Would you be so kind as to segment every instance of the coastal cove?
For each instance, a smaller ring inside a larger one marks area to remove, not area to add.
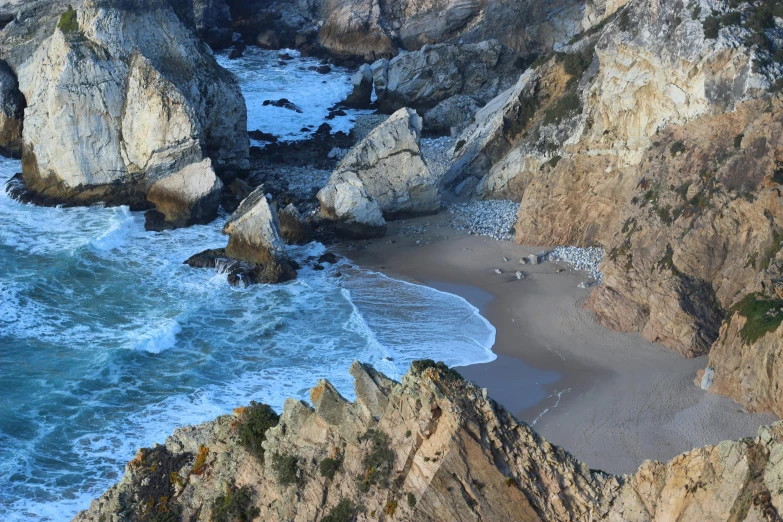
[[[612,332],[597,323],[590,312],[580,305],[591,290],[577,287],[588,276],[561,263],[548,262],[538,265],[519,265],[519,259],[546,249],[498,241],[445,226],[448,214],[395,222],[384,239],[345,244],[339,251],[361,266],[459,295],[475,305],[497,329],[496,361],[458,368],[465,377],[488,390],[488,394],[551,442],[565,448],[589,467],[615,473],[632,473],[647,459],[666,461],[692,448],[755,435],[758,427],[778,420],[774,415],[748,413],[730,399],[702,391],[694,381],[697,371],[706,365],[706,357],[685,359],[636,335]],[[420,234],[398,233],[400,228],[424,231]],[[514,272],[521,269],[526,277],[518,281]]]

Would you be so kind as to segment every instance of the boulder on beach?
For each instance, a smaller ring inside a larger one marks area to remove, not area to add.
[[[22,132],[23,179],[27,189],[43,203],[90,204],[98,202],[125,204],[140,210],[156,204],[147,198],[147,191],[173,175],[165,192],[169,198],[171,187],[191,184],[173,180],[191,172],[201,176],[205,159],[209,158],[214,169],[249,167],[245,103],[236,78],[218,65],[214,56],[166,0],[129,0],[122,2],[72,2],[72,6],[46,1],[19,6],[20,16],[0,33],[1,56],[17,75],[19,90],[27,101]],[[196,193],[189,189],[181,198],[187,201]],[[201,191],[203,178],[195,181]],[[205,197],[211,197],[211,191],[204,190]]]
[[[466,95],[455,95],[439,103],[434,107],[426,112],[423,119],[423,129],[428,132],[441,135],[448,135],[455,136],[462,132],[469,124],[473,117],[480,107],[473,97]]]
[[[377,235],[385,228],[385,219],[393,219],[407,216],[434,213],[440,209],[440,197],[436,180],[422,159],[419,145],[421,130],[421,119],[412,109],[401,109],[376,128],[348,153],[332,174],[327,184],[317,195],[321,205],[321,214],[324,219],[335,221],[355,233],[364,229]]]

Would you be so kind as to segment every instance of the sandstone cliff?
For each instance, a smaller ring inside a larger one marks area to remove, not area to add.
[[[209,50],[181,20],[165,0],[85,0],[70,7],[51,2],[37,2],[20,8],[17,18],[0,32],[0,53],[18,76],[19,89],[26,100],[23,133],[23,174],[27,188],[51,202],[86,203],[102,201],[148,208],[147,193],[154,187],[167,177],[187,175],[187,167],[208,161],[206,186],[219,185],[214,168],[246,167],[249,142],[246,131],[246,107],[236,79],[217,65]],[[174,226],[213,219],[216,209],[211,189],[194,202],[190,193],[182,196],[177,217],[159,209]],[[169,208],[173,203],[170,190],[167,194]],[[201,207],[197,212],[190,209],[194,203]]]
[[[164,520],[362,521],[367,520],[448,521],[627,521],[699,520],[704,522],[777,520],[781,506],[783,423],[761,429],[757,438],[693,450],[665,463],[645,462],[634,475],[617,477],[587,468],[560,448],[554,447],[453,371],[429,361],[418,361],[399,384],[357,362],[350,368],[355,381],[356,402],[348,402],[326,380],[310,391],[310,404],[289,399],[280,418],[266,406],[255,404],[203,425],[179,429],[161,446],[143,450],[127,465],[125,477],[74,519],[78,522]]]

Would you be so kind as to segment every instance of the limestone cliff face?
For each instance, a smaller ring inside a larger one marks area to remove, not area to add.
[[[127,465],[125,477],[74,519],[79,522],[157,520],[219,520],[221,516],[270,521],[364,520],[445,521],[600,521],[646,522],[671,520],[730,521],[775,520],[781,506],[783,423],[761,429],[757,438],[693,450],[665,463],[645,462],[635,475],[616,477],[586,467],[512,417],[481,390],[444,367],[418,361],[398,384],[367,366],[354,363],[356,401],[350,404],[325,380],[310,391],[310,404],[288,399],[279,422],[258,404],[199,426],[178,429],[165,445],[142,451]],[[257,418],[264,442],[246,436]]]
[[[375,0],[323,0],[322,7],[323,24],[319,34],[319,43],[334,55],[359,56],[366,60],[392,57],[400,50],[415,51],[428,44],[447,43],[477,43],[495,39],[522,55],[546,53],[565,43],[574,36],[612,14],[623,2],[560,0],[544,3],[531,1],[511,2],[496,0],[398,0],[387,2]]]
[[[443,182],[463,194],[521,200],[515,239],[520,243],[603,245],[608,253],[602,268],[605,278],[588,303],[605,325],[619,330],[636,331],[687,356],[705,355],[716,340],[726,313],[750,292],[771,296],[769,289],[781,274],[776,258],[780,245],[780,131],[781,101],[768,90],[780,75],[780,66],[756,42],[752,32],[735,21],[754,17],[753,8],[742,4],[736,11],[724,4],[713,8],[726,15],[711,35],[709,13],[699,6],[633,0],[548,61],[526,71],[515,86],[491,101],[460,136],[454,151],[455,164]],[[773,23],[769,34],[782,33]]]
[[[207,157],[212,160],[209,169],[214,179],[214,168],[246,166],[249,143],[246,132],[246,107],[236,79],[217,65],[208,49],[178,17],[173,8],[164,0],[100,0],[79,2],[72,8],[52,3],[32,6],[0,33],[2,53],[19,78],[19,88],[26,100],[23,137],[23,177],[29,189],[52,201],[91,203],[98,200],[147,207],[146,192],[163,178],[180,173],[190,164],[200,164]]]

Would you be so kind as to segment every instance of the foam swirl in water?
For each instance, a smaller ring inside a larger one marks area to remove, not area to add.
[[[346,370],[355,358],[370,363],[394,377],[400,377],[414,358],[436,358],[453,365],[493,360],[494,328],[461,298],[346,265],[326,272],[303,268],[297,281],[277,286],[229,287],[223,274],[183,266],[182,261],[199,250],[225,246],[221,220],[209,225],[159,233],[144,232],[143,216],[123,208],[45,208],[13,202],[4,192],[0,196],[0,475],[0,521],[68,520],[118,478],[137,448],[161,441],[178,426],[205,421],[252,400],[264,401],[280,409],[286,397],[307,398],[307,391],[320,377],[330,378],[344,393],[353,388]],[[17,161],[0,160],[0,184],[21,168]],[[324,247],[314,244],[292,251],[299,258],[319,253]]]

